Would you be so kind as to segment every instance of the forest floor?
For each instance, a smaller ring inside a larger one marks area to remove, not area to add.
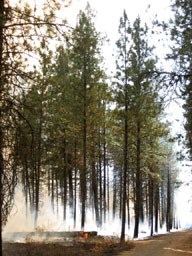
[[[4,242],[3,249],[3,256],[62,256],[109,256],[116,255],[120,252],[129,250],[132,246],[131,242],[120,243],[118,239],[114,237],[110,237],[106,238],[99,236],[95,237],[86,239],[75,239],[72,241],[61,241],[61,240],[49,242],[45,241],[41,242],[34,241],[18,242]]]
[[[27,238],[25,242],[5,242],[3,246],[3,256],[71,256],[154,256],[183,256],[192,255],[192,230],[186,230],[184,231],[172,232],[168,234],[160,235],[145,239],[146,240],[130,241],[123,243],[119,243],[119,238],[113,237],[101,237],[103,236],[90,237],[87,239],[83,238],[67,239],[51,241],[46,240],[39,242]]]

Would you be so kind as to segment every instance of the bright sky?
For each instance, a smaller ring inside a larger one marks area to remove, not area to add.
[[[127,13],[130,20],[134,20],[139,14],[142,19],[146,20],[153,19],[157,13],[160,19],[167,19],[170,14],[170,0],[163,0],[159,1],[153,0],[114,0],[113,1],[109,0],[72,0],[72,4],[68,11],[70,11],[70,19],[74,19],[80,8],[81,9],[84,9],[88,1],[92,8],[96,10],[97,14],[97,26],[99,30],[107,32],[110,37],[117,31],[119,20],[123,13],[124,8]],[[146,14],[146,10],[150,4],[150,8]]]
[[[96,14],[95,20],[95,24],[98,32],[106,34],[109,41],[104,50],[104,56],[108,74],[115,69],[115,59],[111,56],[115,55],[115,50],[116,44],[115,44],[119,37],[118,33],[119,21],[124,9],[125,9],[129,19],[132,23],[139,15],[142,21],[147,23],[151,25],[152,21],[156,18],[156,14],[159,20],[168,20],[171,15],[171,11],[170,7],[171,3],[171,0],[163,0],[159,1],[153,0],[72,0],[71,6],[65,9],[65,15],[69,24],[74,27],[76,25],[77,17],[79,10],[84,10],[88,2]],[[162,56],[164,55],[166,51],[165,47],[158,46],[158,54]],[[153,38],[155,46],[159,45],[156,36]]]
[[[117,30],[118,32],[119,21],[124,9],[125,9],[128,15],[129,20],[133,21],[139,15],[143,21],[149,22],[154,19],[156,14],[157,14],[160,20],[165,20],[169,19],[170,15],[170,8],[171,0],[163,0],[159,1],[153,0],[88,0],[90,1],[84,0],[72,0],[72,5],[66,9],[66,12],[69,23],[75,24],[77,14],[80,9],[84,9],[88,1],[91,7],[96,11],[96,25],[99,32],[103,32],[107,34],[111,41],[115,42],[118,37]]]

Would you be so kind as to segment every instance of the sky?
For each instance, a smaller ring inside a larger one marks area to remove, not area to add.
[[[98,31],[102,33],[107,35],[109,42],[105,47],[104,54],[106,65],[109,70],[113,68],[112,61],[112,55],[114,54],[115,44],[118,39],[118,29],[120,17],[122,16],[124,9],[128,15],[128,19],[132,22],[140,15],[142,21],[151,24],[152,20],[154,20],[157,14],[158,19],[164,21],[168,20],[171,16],[171,12],[170,8],[171,0],[163,0],[159,1],[153,0],[88,0],[72,0],[70,7],[66,8],[64,16],[66,16],[68,23],[73,27],[75,26],[77,19],[77,15],[80,9],[84,10],[88,2],[96,14],[95,20],[95,24]],[[159,54],[165,53],[165,48],[158,49]]]
[[[162,19],[167,19],[170,14],[170,0],[163,0],[159,1],[153,0],[113,0],[89,0],[91,7],[96,10],[97,14],[97,23],[96,21],[97,26],[100,31],[104,31],[111,37],[116,33],[118,26],[119,20],[123,13],[124,8],[127,13],[130,20],[134,20],[139,14],[142,19],[148,20],[154,18],[157,13],[158,17]],[[87,3],[87,0],[72,0],[72,4],[66,11],[70,13],[70,19],[67,21],[75,20],[76,15],[80,9],[84,9]],[[146,11],[150,5],[150,8],[147,13]]]

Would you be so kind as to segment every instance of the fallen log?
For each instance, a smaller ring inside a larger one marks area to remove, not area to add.
[[[90,237],[94,237],[97,236],[97,232],[95,231],[61,231],[57,232],[47,231],[48,232],[42,231],[39,231],[35,232],[4,232],[3,235],[4,238],[8,238],[9,237],[15,240],[19,239],[32,238],[69,238],[82,237],[86,238]]]

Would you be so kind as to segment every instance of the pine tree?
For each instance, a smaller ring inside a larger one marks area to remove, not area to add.
[[[129,184],[127,179],[128,175],[128,149],[129,145],[128,140],[128,131],[129,127],[128,112],[129,106],[130,108],[129,97],[130,90],[129,88],[130,64],[129,60],[130,48],[130,26],[126,12],[124,10],[123,16],[120,20],[120,24],[119,28],[120,38],[117,42],[117,46],[119,51],[118,54],[119,54],[117,64],[117,76],[118,82],[116,90],[117,97],[121,97],[120,101],[117,101],[119,106],[118,107],[122,106],[124,110],[122,114],[123,120],[122,120],[124,128],[123,129],[124,138],[123,139],[124,146],[123,147],[123,163],[122,184],[122,192],[123,196],[122,201],[122,222],[121,237],[121,241],[125,241],[125,233],[126,213],[127,191],[127,185],[129,188]]]
[[[192,29],[191,25],[192,23],[192,5],[191,0],[186,0],[182,1],[174,0],[172,6],[172,10],[174,14],[174,18],[170,21],[169,27],[171,34],[171,39],[173,42],[172,52],[169,56],[174,62],[174,73],[178,73],[178,79],[179,77],[180,87],[184,101],[185,99],[184,107],[183,105],[185,111],[184,115],[186,119],[185,127],[186,131],[186,143],[189,150],[189,155],[191,158],[192,152],[192,138],[191,134],[192,128],[192,122],[191,118],[192,108],[192,96],[191,92],[192,86],[192,43],[191,45]]]
[[[101,68],[101,63],[102,59],[100,55],[100,45],[101,39],[98,32],[96,30],[93,21],[92,22],[93,17],[89,6],[88,5],[85,12],[80,12],[77,26],[76,27],[73,32],[72,39],[72,46],[70,52],[70,58],[72,63],[73,75],[73,84],[72,86],[74,90],[76,102],[76,117],[80,126],[79,129],[81,135],[79,138],[79,145],[82,145],[80,150],[82,158],[80,169],[80,185],[81,207],[81,227],[84,228],[86,215],[86,207],[88,192],[89,177],[92,177],[92,185],[94,202],[97,221],[99,220],[98,213],[98,205],[97,176],[95,172],[96,162],[96,153],[98,149],[96,146],[97,142],[97,137],[100,130],[99,122],[102,122],[101,115],[103,115],[102,110],[104,101],[106,97],[106,86],[104,82],[105,76]]]
[[[166,134],[158,118],[162,110],[161,103],[156,103],[158,100],[158,91],[151,74],[155,68],[156,59],[152,53],[153,48],[148,46],[147,37],[148,27],[141,25],[140,17],[136,19],[132,27],[129,22],[125,11],[120,21],[120,38],[117,44],[119,54],[117,63],[116,88],[115,93],[114,91],[117,107],[115,111],[118,119],[117,123],[121,132],[125,135],[122,138],[118,137],[118,148],[121,144],[124,158],[120,158],[114,157],[120,164],[119,170],[120,174],[120,194],[124,194],[121,198],[121,205],[122,227],[121,240],[124,240],[125,232],[125,224],[126,208],[125,203],[131,199],[126,194],[130,194],[131,184],[133,190],[135,210],[135,224],[134,237],[138,237],[139,227],[139,222],[144,220],[144,199],[145,193],[143,187],[150,183],[146,181],[149,177],[144,170],[151,172],[151,184],[156,181],[149,167],[150,160],[146,161],[148,155],[147,148],[158,145],[158,138]],[[152,219],[152,211],[153,203],[150,203]],[[152,184],[149,188],[152,189]],[[157,145],[155,142],[157,139]],[[129,208],[128,215],[129,217]]]

